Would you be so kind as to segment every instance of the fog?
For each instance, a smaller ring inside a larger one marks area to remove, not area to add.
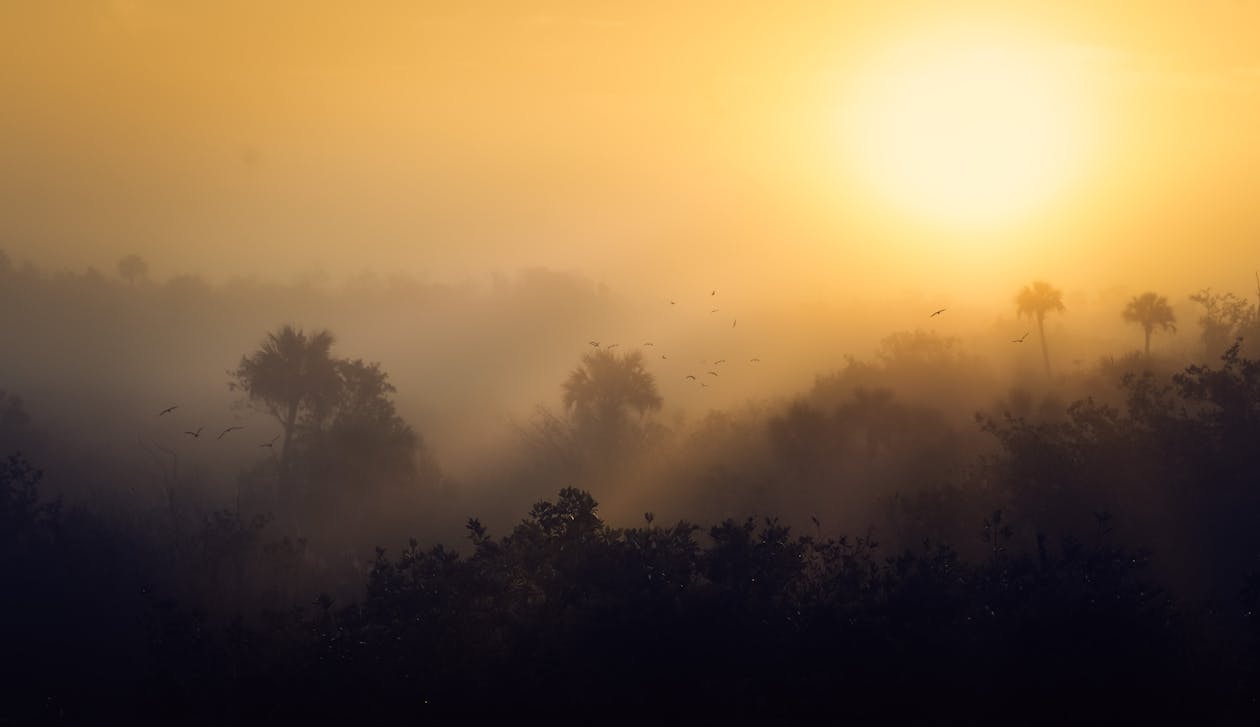
[[[1174,2],[1149,4],[1138,23],[1078,2],[1037,9],[890,7],[861,3],[791,3],[783,8],[724,13],[709,5],[638,4],[635,8],[552,1],[513,9],[480,2],[444,9],[382,3],[377,14],[358,14],[332,3],[305,3],[301,12],[231,3],[202,8],[135,1],[87,3],[80,9],[25,5],[5,8],[0,88],[11,101],[1,129],[0,232],[9,253],[52,269],[110,268],[123,254],[140,253],[161,279],[190,272],[220,283],[241,276],[277,283],[297,276],[401,273],[451,284],[532,267],[577,271],[628,295],[665,296],[714,287],[785,304],[947,296],[981,307],[1007,295],[1013,281],[1044,277],[1089,295],[1119,285],[1166,290],[1238,287],[1233,260],[1253,253],[1257,225],[1251,200],[1260,114],[1255,88],[1254,5],[1222,2],[1201,13]],[[1089,155],[1075,177],[1037,210],[994,229],[944,228],[877,198],[846,150],[845,115],[871,61],[885,48],[961,27],[1020,46],[1071,78],[1083,129],[1067,151]]]
[[[206,508],[234,501],[244,472],[274,458],[275,450],[260,447],[282,431],[277,421],[230,384],[236,365],[283,325],[334,334],[333,355],[378,363],[396,390],[389,399],[423,442],[414,455],[432,467],[405,517],[382,530],[346,533],[362,552],[414,536],[433,542],[459,534],[460,516],[478,514],[491,524],[506,525],[528,504],[562,486],[578,485],[596,494],[611,521],[632,522],[653,508],[668,518],[714,518],[768,511],[797,520],[825,512],[835,527],[858,528],[881,520],[880,504],[897,493],[941,484],[991,446],[974,421],[977,412],[1003,413],[1025,397],[1023,415],[1045,397],[1060,410],[1075,396],[1118,400],[1118,375],[1106,378],[1107,363],[1141,352],[1141,329],[1119,314],[1138,288],[1067,292],[1062,313],[1047,318],[1046,335],[1055,380],[1046,381],[1035,322],[1017,316],[1014,293],[982,307],[911,295],[867,302],[769,299],[696,284],[669,296],[647,296],[594,281],[580,272],[535,268],[465,279],[459,284],[427,282],[404,274],[306,278],[279,284],[241,278],[214,284],[193,273],[124,279],[118,270],[42,270],[28,261],[5,258],[3,320],[5,389],[23,401],[36,454],[55,492],[137,508],[155,497],[174,457],[182,486]],[[647,451],[609,452],[606,463],[573,461],[548,450],[545,422],[575,423],[562,398],[564,382],[590,352],[640,353],[662,406],[639,417],[658,433]],[[885,390],[927,431],[908,430],[905,454],[849,461],[840,470],[804,477],[774,455],[774,423],[804,401],[824,412],[853,405],[855,396]],[[1187,289],[1169,296],[1181,328],[1153,336],[1153,361],[1170,370],[1205,359],[1204,340],[1192,322],[1203,310]],[[236,425],[245,430],[210,442],[187,434],[204,425],[207,436]]]
[[[795,2],[737,9],[723,3],[488,2],[195,4],[105,0],[0,7],[0,589],[0,640],[16,650],[0,672],[0,721],[393,721],[484,704],[527,708],[679,705],[781,718],[824,706],[853,716],[908,702],[918,722],[964,714],[1023,719],[1029,704],[1083,705],[1106,693],[1118,717],[1167,716],[1169,695],[1247,723],[1260,673],[1260,458],[1260,214],[1254,201],[1260,157],[1260,4],[1149,2],[1139,11],[1074,1],[1048,4]]]

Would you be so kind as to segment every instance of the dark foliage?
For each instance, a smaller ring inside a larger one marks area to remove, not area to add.
[[[0,722],[236,723],[481,721],[490,709],[513,709],[563,722],[588,722],[618,708],[665,718],[800,720],[814,714],[899,721],[1130,722],[1146,719],[1255,723],[1260,659],[1260,366],[1237,341],[1216,362],[1165,375],[1121,361],[1106,372],[1121,382],[1112,399],[1082,398],[1069,404],[1014,391],[1002,412],[977,417],[992,453],[964,469],[958,466],[960,427],[924,400],[949,401],[977,372],[948,342],[925,334],[891,338],[882,365],[849,367],[753,428],[728,427],[732,442],[765,446],[777,486],[815,492],[872,473],[887,474],[890,527],[843,537],[814,516],[812,529],[772,517],[715,517],[717,525],[661,524],[650,511],[638,528],[609,525],[590,492],[567,486],[500,535],[469,519],[466,544],[378,548],[352,583],[325,593],[303,592],[298,572],[342,551],[309,547],[305,532],[328,543],[340,528],[377,529],[393,499],[376,495],[409,487],[422,474],[413,456],[422,443],[393,408],[393,387],[378,365],[329,356],[332,338],[283,329],[238,369],[237,383],[284,429],[283,452],[241,479],[245,485],[286,482],[293,497],[250,509],[247,486],[231,508],[189,503],[172,471],[157,509],[130,515],[66,506],[40,495],[41,472],[19,454],[0,465]],[[635,358],[600,354],[571,378],[566,427],[551,439],[590,453],[593,441],[648,441],[660,398]],[[0,391],[0,445],[36,442],[21,401]],[[913,396],[881,386],[882,376],[897,369],[941,372],[939,391]],[[757,478],[732,458],[717,484]],[[589,366],[599,362],[635,376],[608,379]],[[325,504],[321,523],[293,503]]]

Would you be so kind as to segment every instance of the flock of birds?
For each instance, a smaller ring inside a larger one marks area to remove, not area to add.
[[[702,390],[710,387],[710,383],[702,380],[695,374],[687,374],[681,379],[686,382],[696,382]],[[716,368],[727,363],[727,359],[718,359],[713,361],[701,360],[700,364],[708,364]],[[620,344],[614,343],[602,346],[602,350],[611,351],[617,348]],[[592,348],[601,349],[601,342],[597,340],[591,340],[587,342]],[[718,370],[706,370],[704,375],[719,377]],[[642,344],[642,348],[655,348],[655,342],[647,341]],[[757,357],[748,359],[748,364],[756,364],[761,363],[761,359]],[[709,309],[709,315],[720,312],[720,306]],[[709,292],[709,298],[717,297],[718,291],[714,289]],[[670,306],[677,306],[677,300],[669,298],[668,302]],[[731,323],[731,328],[737,327],[738,319],[732,318]],[[669,360],[668,354],[660,354],[660,360]]]
[[[219,432],[215,439],[219,441],[232,432],[242,430],[246,427],[242,425],[232,425]],[[204,431],[206,426],[203,425],[194,430],[187,430],[183,431],[184,434],[198,440]],[[172,413],[181,407],[177,404],[166,407],[158,412],[157,416],[162,417]],[[275,443],[278,439],[280,435],[276,435],[269,441],[259,444],[259,448],[273,448]]]
[[[701,388],[707,388],[711,385],[695,374],[690,373],[683,376],[683,381],[698,383]],[[1032,331],[1028,331],[1018,338],[1011,339],[1011,343],[1024,343]],[[941,308],[933,311],[928,317],[935,318],[947,312],[948,308]],[[601,341],[591,339],[587,344],[596,349],[601,348]],[[726,359],[719,359],[710,363],[715,369],[721,365],[727,363]],[[611,351],[617,348],[621,344],[613,343],[602,347],[606,351]],[[718,370],[706,370],[703,375],[719,377]],[[753,357],[748,360],[748,364],[757,364],[761,362],[761,358]],[[655,347],[654,341],[646,341],[641,345],[645,348]],[[677,300],[669,298],[668,302],[670,306],[677,306]],[[709,292],[709,297],[716,297],[718,291],[714,289]],[[709,310],[710,314],[719,312],[720,308],[715,307]],[[737,324],[737,319],[732,319],[731,325],[733,329]],[[660,360],[668,360],[668,356],[661,353]],[[702,360],[702,364],[710,362]]]

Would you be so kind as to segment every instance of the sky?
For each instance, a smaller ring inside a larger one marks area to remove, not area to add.
[[[703,2],[116,2],[3,3],[0,13],[0,249],[45,266],[111,270],[122,254],[139,253],[159,277],[190,271],[215,279],[400,272],[431,280],[457,280],[536,266],[578,271],[615,288],[657,297],[715,288],[774,299],[846,300],[920,294],[951,302],[1008,301],[1017,287],[1039,276],[1070,290],[1159,289],[1181,297],[1206,285],[1247,292],[1260,252],[1260,2]]]

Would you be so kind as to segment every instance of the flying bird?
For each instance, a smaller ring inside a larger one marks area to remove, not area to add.
[[[696,376],[692,375],[688,375],[683,378],[686,380],[696,380]]]
[[[737,320],[733,320],[732,323],[732,327],[736,327]]]
[[[610,350],[615,348],[619,346],[619,344],[614,343],[616,344],[612,344],[605,347],[606,350]]]
[[[716,377],[718,376],[718,373],[715,371],[708,371],[707,373]]]
[[[222,431],[215,439],[221,439],[227,434],[233,431],[242,429],[245,427],[237,425],[229,427]]]
[[[663,360],[667,360],[667,356],[662,354],[660,358]]]
[[[193,431],[185,431],[184,433],[189,435],[195,438],[199,438],[204,427],[204,426],[198,428],[195,432]]]
[[[1024,335],[1017,339],[1012,339],[1013,344],[1014,343],[1022,343],[1027,337],[1030,333],[1030,331],[1024,334]]]
[[[700,385],[703,388],[709,388],[709,386],[707,383],[701,382]]]
[[[161,411],[157,416],[163,416],[169,413],[178,408],[178,405],[173,405]]]
[[[671,299],[669,302],[670,305],[676,305],[676,301]]]
[[[711,291],[711,296],[715,296],[717,291],[715,289]]]
[[[748,361],[751,363],[760,363],[761,360],[758,358],[752,358]]]
[[[725,363],[726,361],[725,359],[721,359],[714,362],[714,365],[719,365]]]
[[[941,308],[943,309],[939,309],[932,313],[929,317],[935,317],[939,315],[947,310],[946,308]]]
[[[652,346],[654,346],[654,343],[649,341],[644,343],[643,346],[647,347]]]
[[[261,448],[273,448],[274,443],[278,440],[279,435],[277,435],[270,440],[270,441],[263,443],[258,446]]]
[[[719,311],[720,310],[719,308],[715,308],[711,310],[710,313],[715,313]]]
[[[599,347],[600,343],[597,341],[591,340],[593,341],[588,341],[589,345],[595,348]]]

